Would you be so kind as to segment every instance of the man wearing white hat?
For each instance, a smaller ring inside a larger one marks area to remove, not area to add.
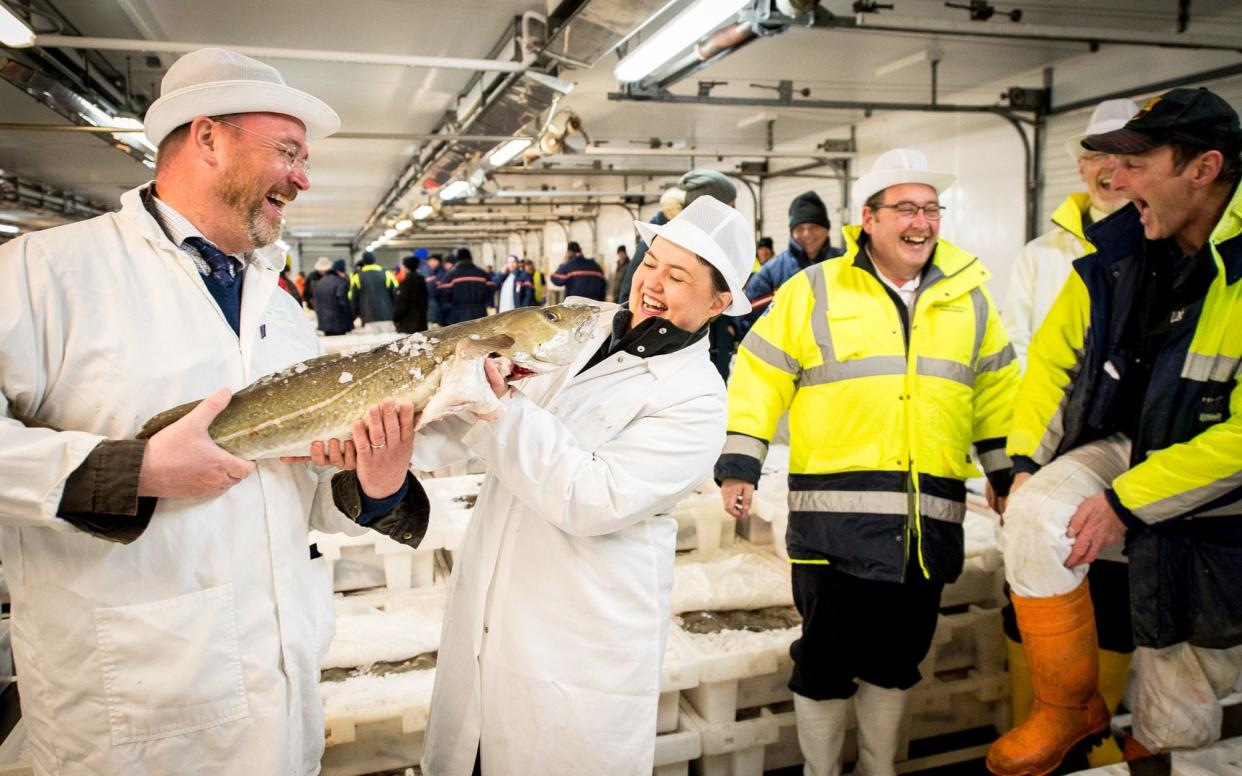
[[[1005,303],[1002,316],[1019,361],[1024,365],[1030,341],[1072,271],[1072,261],[1095,251],[1084,235],[1084,229],[1120,208],[1128,200],[1110,187],[1113,163],[1109,155],[1082,148],[1081,141],[1089,135],[1108,132],[1122,127],[1139,109],[1129,98],[1103,101],[1095,109],[1085,131],[1067,138],[1066,149],[1075,162],[1081,180],[1088,191],[1070,194],[1050,217],[1055,228],[1028,243],[1016,265]]]
[[[965,479],[978,475],[969,455],[973,445],[997,493],[1007,493],[1010,466],[1003,450],[1019,368],[985,283],[990,275],[977,258],[938,237],[941,214],[939,195],[953,183],[953,175],[930,170],[922,152],[897,148],[882,155],[854,187],[855,201],[862,203],[862,224],[843,228],[847,253],[808,268],[787,281],[742,344],[729,388],[728,437],[716,469],[727,511],[745,517],[778,418],[789,410],[790,452],[788,545],[795,602],[803,616],[802,636],[791,649],[795,664],[791,682],[806,776],[836,776],[851,705],[859,722],[859,774],[892,775],[908,691],[920,680],[919,668],[934,635],[942,589],[962,572]]]
[[[328,569],[308,553],[308,523],[329,530],[357,529],[346,514],[413,541],[421,537],[420,489],[408,477],[412,407],[373,412],[355,472],[338,474],[303,463],[242,460],[215,446],[206,430],[233,390],[319,352],[318,341],[293,297],[276,290],[283,258],[275,247],[285,206],[308,187],[305,143],[336,131],[339,121],[327,104],[286,84],[274,68],[218,48],[188,53],[169,69],[145,127],[160,153],[155,181],[121,195],[121,211],[26,236],[0,247],[0,549],[13,602],[13,652],[22,674],[22,709],[36,774],[317,774],[324,742],[318,670],[333,631]],[[145,420],[165,409],[202,399],[191,412],[144,441],[133,438]]]
[[[1020,363],[1025,366],[1027,350],[1033,337],[1069,276],[1075,260],[1096,251],[1085,235],[1086,228],[1121,208],[1129,200],[1110,186],[1115,162],[1110,155],[1084,148],[1080,142],[1087,136],[1120,129],[1139,109],[1129,98],[1101,102],[1093,112],[1085,130],[1066,139],[1066,149],[1074,160],[1087,192],[1071,193],[1050,218],[1056,227],[1027,244],[1015,267],[1002,316]],[[1130,629],[1128,573],[1120,546],[1112,548],[1092,567],[1089,576],[1100,648],[1099,688],[1111,712],[1115,711],[1125,690],[1134,644]],[[1011,604],[1006,606],[1003,619],[1006,634],[1011,691],[1012,725],[1021,724],[1029,715],[1033,702],[1030,672]],[[1110,736],[1086,755],[1090,765],[1097,767],[1121,761],[1121,750]]]

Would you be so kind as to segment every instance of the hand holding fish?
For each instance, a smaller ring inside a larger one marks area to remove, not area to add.
[[[352,439],[342,441],[336,438],[312,443],[310,456],[298,457],[289,456],[281,457],[281,462],[292,463],[310,462],[320,466],[330,465],[343,470],[358,470],[359,486],[370,497],[378,499],[386,498],[400,487],[409,468],[413,448],[414,430],[418,417],[411,402],[396,400],[390,397],[385,399],[381,404],[368,409],[365,416],[354,421],[352,427]]]
[[[392,495],[401,487],[410,468],[416,418],[412,403],[407,401],[398,402],[386,397],[381,406],[370,408],[365,419],[356,420],[353,425],[353,445],[356,449],[357,471],[360,489],[370,498],[382,499]]]
[[[256,464],[233,455],[219,447],[209,434],[208,428],[214,418],[229,405],[232,394],[227,388],[222,388],[198,404],[182,417],[151,436],[147,444],[139,474],[138,495],[147,497],[198,498],[219,495],[241,482],[255,469]]]
[[[507,376],[502,373],[500,368],[497,364],[498,359],[492,358],[487,358],[484,362],[484,369],[488,383],[498,400],[507,395],[510,389],[507,380]]]

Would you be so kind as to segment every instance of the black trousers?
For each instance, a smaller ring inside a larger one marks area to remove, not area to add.
[[[789,685],[793,692],[814,700],[851,698],[856,690],[856,678],[886,689],[909,689],[922,678],[917,666],[927,654],[936,628],[943,583],[925,581],[914,558],[903,583],[867,580],[839,572],[830,565],[792,564],[794,602],[803,618],[802,636],[790,646],[795,666]]]

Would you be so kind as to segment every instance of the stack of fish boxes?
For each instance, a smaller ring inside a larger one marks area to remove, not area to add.
[[[364,676],[320,685],[325,697],[325,751],[322,762],[324,776],[354,776],[407,767],[419,762],[427,723],[434,668],[381,678]],[[418,638],[427,646],[438,640],[439,627],[446,604],[447,590],[440,587],[402,591],[381,590],[357,596],[338,598],[338,633],[324,665],[339,663],[342,644],[353,640],[356,649],[360,633],[350,631],[350,614],[374,608],[376,618],[403,611],[417,613],[425,628],[436,635]],[[355,683],[346,701],[340,700],[350,682]],[[415,656],[401,654],[400,659]]]

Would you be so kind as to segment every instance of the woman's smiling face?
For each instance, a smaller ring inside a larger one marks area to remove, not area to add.
[[[719,293],[714,289],[711,267],[692,252],[661,237],[656,237],[648,249],[634,275],[629,300],[629,308],[632,314],[631,328],[650,318],[660,316],[684,331],[696,331],[729,305],[732,296],[727,292]]]

